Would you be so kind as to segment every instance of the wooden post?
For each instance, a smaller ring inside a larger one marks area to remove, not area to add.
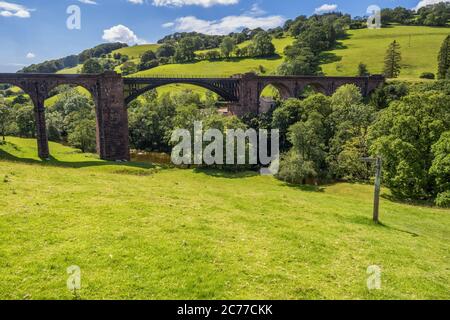
[[[375,185],[374,200],[373,219],[375,223],[379,223],[379,205],[380,199],[381,183],[382,165],[382,161],[381,157],[377,157],[376,160],[376,168]]]
[[[381,156],[376,158],[363,158],[362,160],[366,162],[375,163],[376,165],[375,186],[374,199],[373,216],[373,220],[375,223],[379,223],[379,206],[380,200],[381,186],[382,164],[382,160]]]

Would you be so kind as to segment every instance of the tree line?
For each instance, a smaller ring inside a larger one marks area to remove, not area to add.
[[[56,73],[56,72],[66,68],[71,68],[83,63],[92,58],[99,58],[108,54],[115,50],[128,46],[122,43],[106,43],[97,46],[93,48],[85,50],[77,55],[72,55],[59,59],[46,61],[42,63],[30,65],[20,70],[19,72],[24,73]]]

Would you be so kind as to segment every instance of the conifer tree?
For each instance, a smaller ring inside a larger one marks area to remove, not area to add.
[[[400,63],[402,58],[401,59],[400,46],[399,44],[395,39],[389,46],[386,52],[385,59],[384,73],[387,78],[396,78],[398,77],[400,73],[401,67]]]
[[[438,79],[445,79],[450,69],[450,35],[446,37],[447,38],[443,41],[438,58]]]

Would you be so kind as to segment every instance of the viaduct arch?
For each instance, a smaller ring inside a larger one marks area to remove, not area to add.
[[[360,88],[363,95],[367,96],[385,81],[384,76],[350,77],[296,76],[259,76],[253,73],[228,77],[156,77],[123,77],[114,72],[106,72],[102,74],[77,74],[73,75],[57,74],[27,74],[23,73],[7,74],[0,74],[0,83],[7,83],[21,88],[25,93],[29,95],[34,105],[34,110],[39,157],[46,160],[50,155],[46,126],[44,102],[49,96],[52,89],[65,84],[81,86],[87,89],[91,94],[95,102],[96,112],[96,123],[97,151],[101,159],[108,160],[130,160],[129,148],[127,104],[145,92],[164,85],[176,83],[182,83],[196,85],[211,90],[230,103],[230,113],[240,116],[250,113],[257,115],[260,111],[260,97],[264,88],[269,85],[275,86],[280,92],[282,98],[286,99],[299,96],[303,89],[310,85],[327,95],[331,95],[341,86],[347,84],[354,84]]]

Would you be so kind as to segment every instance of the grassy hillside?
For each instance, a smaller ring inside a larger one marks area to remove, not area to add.
[[[116,50],[112,52],[112,54],[119,53],[123,55],[127,55],[132,59],[138,59],[144,53],[149,50],[156,51],[160,45],[158,44],[148,44],[144,45],[140,45],[127,47]]]
[[[210,76],[214,75],[223,76],[230,76],[236,74],[254,71],[260,73],[260,66],[263,66],[267,74],[275,72],[277,67],[282,63],[283,59],[282,55],[285,47],[293,42],[293,38],[288,37],[281,39],[274,39],[273,42],[275,46],[278,57],[266,59],[264,58],[248,58],[243,59],[237,58],[223,59],[215,61],[210,61],[206,60],[192,63],[180,64],[172,64],[160,66],[152,69],[136,73],[135,76],[149,76],[157,74],[172,75],[201,75]],[[244,43],[240,45],[241,47],[249,44],[248,43]]]
[[[83,65],[84,64],[80,64],[76,66],[71,68],[66,68],[58,71],[57,74],[74,74],[81,73],[81,72]]]
[[[383,69],[384,54],[389,43],[396,39],[401,45],[403,58],[400,79],[407,80],[418,80],[421,73],[426,72],[437,72],[437,57],[440,46],[443,40],[450,32],[450,28],[441,28],[406,26],[397,26],[378,30],[363,29],[359,30],[350,30],[348,39],[342,41],[340,48],[326,54],[329,62],[322,65],[325,75],[340,76],[356,76],[358,64],[362,62],[367,64],[371,73],[382,73]],[[192,63],[163,65],[153,69],[140,72],[130,76],[175,75],[182,75],[229,76],[240,73],[253,72],[261,73],[261,66],[265,74],[275,73],[278,66],[283,62],[283,49],[295,40],[291,37],[273,40],[278,56],[270,59],[241,59],[235,58],[212,61],[201,61]],[[159,45],[143,45],[124,48],[114,51],[131,56],[131,60],[139,63],[139,58],[146,50],[156,50]],[[189,89],[204,95],[206,90],[195,86],[179,85],[169,85],[158,89],[158,93],[164,93]],[[63,70],[59,73],[76,73],[82,66]],[[273,90],[265,90],[264,95],[273,95]],[[250,42],[243,42],[240,47],[246,46]],[[115,71],[121,71],[119,66]]]
[[[384,54],[389,43],[396,40],[402,45],[403,68],[400,78],[408,80],[417,80],[422,72],[436,72],[437,66],[437,55],[442,41],[450,32],[450,28],[440,28],[408,26],[397,26],[378,30],[363,29],[359,30],[348,30],[349,38],[342,41],[340,48],[330,52],[327,55],[331,61],[323,65],[323,71],[328,75],[352,76],[356,74],[359,62],[367,64],[371,73],[382,73]],[[272,40],[280,57],[271,59],[241,59],[233,58],[228,60],[208,61],[202,61],[193,63],[165,65],[149,70],[137,73],[136,76],[149,76],[157,74],[178,75],[221,75],[226,76],[253,71],[260,72],[260,66],[264,67],[267,74],[273,73],[282,62],[283,51],[286,46],[292,44],[293,38],[288,37]],[[156,50],[159,45],[143,45],[119,49],[112,53],[118,52],[129,55],[132,60],[137,62],[141,54],[148,50]],[[81,67],[77,67],[63,70],[59,73],[73,73]],[[249,44],[245,42],[238,46],[242,47]]]
[[[52,161],[44,163],[37,159],[34,140],[8,138],[8,143],[0,148],[0,299],[60,299],[73,297],[66,287],[68,267],[74,265],[81,267],[82,288],[78,295],[85,299],[270,299],[450,299],[450,275],[448,261],[450,249],[450,211],[397,203],[387,200],[388,192],[384,189],[381,205],[382,225],[376,226],[370,221],[373,188],[367,185],[349,184],[330,185],[320,188],[291,186],[271,178],[247,173],[234,175],[213,171],[180,170],[135,163],[119,164],[101,161],[96,156],[80,153],[70,148],[51,143]],[[378,264],[382,269],[382,290],[370,291],[366,288],[367,267]]]
[[[331,52],[337,61],[323,65],[324,72],[328,75],[353,76],[357,73],[357,67],[360,62],[366,63],[371,73],[382,73],[383,69],[384,57],[388,44],[395,40],[400,43],[403,60],[400,78],[407,80],[417,80],[422,72],[437,72],[437,58],[440,47],[445,37],[450,34],[450,28],[414,27],[416,26],[396,26],[391,28],[386,28],[378,30],[365,29],[359,30],[350,30],[348,39],[342,41],[342,48],[335,50]]]

